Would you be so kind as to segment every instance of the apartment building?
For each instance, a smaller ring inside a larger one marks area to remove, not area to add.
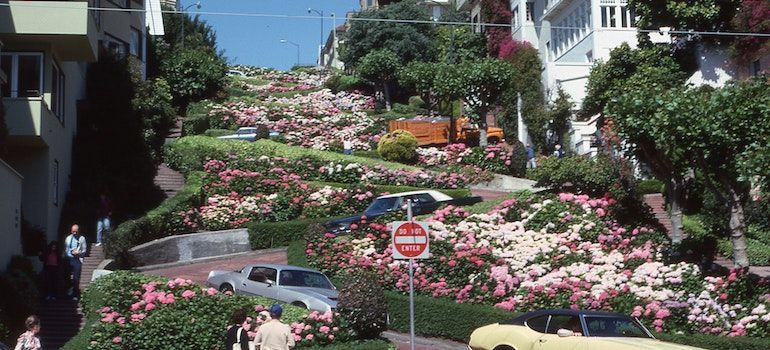
[[[7,202],[0,209],[1,226],[15,226],[22,219],[45,233],[46,240],[56,239],[62,207],[69,188],[72,162],[72,145],[77,128],[79,109],[85,96],[86,75],[89,63],[97,61],[100,55],[109,52],[129,57],[144,69],[147,31],[145,23],[144,0],[92,0],[88,1],[8,1],[0,6],[0,40],[5,44],[0,55],[0,69],[7,78],[1,89],[8,132],[4,162],[0,162],[0,177],[4,203],[6,193],[13,196],[13,183],[19,183],[21,202],[15,225],[9,225],[6,221],[5,211],[15,212]],[[4,230],[0,232],[4,242],[19,234]]]

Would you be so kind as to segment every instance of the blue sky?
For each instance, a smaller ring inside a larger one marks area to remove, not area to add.
[[[216,30],[218,44],[230,61],[234,63],[270,67],[286,70],[295,64],[297,59],[297,50],[294,45],[281,43],[280,39],[284,39],[299,44],[300,50],[300,64],[316,63],[318,48],[321,43],[321,20],[317,13],[313,13],[317,18],[310,19],[249,17],[214,15],[200,15]],[[359,10],[359,0],[201,0],[201,9],[197,11],[194,5],[187,11],[192,13],[196,11],[207,12],[259,13],[281,15],[308,16],[307,9],[309,7],[323,12],[325,17],[329,17],[332,12],[336,15],[338,25],[343,23],[346,12]],[[324,39],[325,41],[332,27],[331,19],[324,19]],[[196,3],[192,0],[181,0],[183,8]]]

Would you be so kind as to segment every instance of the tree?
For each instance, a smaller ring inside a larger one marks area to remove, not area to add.
[[[511,64],[516,74],[509,88],[505,91],[502,104],[504,112],[497,118],[508,138],[518,134],[518,97],[521,96],[522,119],[527,126],[529,133],[535,147],[542,150],[546,147],[546,131],[550,120],[547,112],[541,79],[542,65],[538,51],[526,42],[511,41],[500,50],[505,51],[503,60]]]
[[[486,57],[486,39],[483,34],[473,32],[471,28],[467,26],[462,26],[458,27],[454,26],[441,26],[436,30],[436,38],[437,62],[452,63],[459,63],[478,59]]]
[[[161,73],[171,88],[174,104],[179,110],[182,115],[186,114],[187,106],[192,102],[214,97],[219,92],[223,90],[226,79],[227,66],[213,50],[202,48],[181,48],[172,52],[161,62]]]
[[[740,9],[733,19],[731,23],[737,32],[744,32],[765,33],[770,32],[770,3],[765,0],[743,0],[741,4]],[[770,49],[770,39],[753,36],[736,37],[732,44],[733,59],[743,63],[753,62],[759,56],[767,53]]]
[[[390,50],[384,49],[382,50],[376,50],[369,53],[361,59],[357,69],[358,74],[363,78],[372,82],[381,89],[387,110],[391,111],[390,90],[390,85],[395,78],[400,65],[398,56]]]
[[[498,103],[514,77],[513,68],[509,63],[500,60],[488,58],[466,63],[459,71],[464,87],[464,99],[472,113],[470,113],[480,129],[479,144],[482,148],[487,146],[487,114],[492,107]]]
[[[606,63],[600,62],[595,65],[589,76],[587,94],[583,102],[581,114],[585,116],[601,113],[612,120],[612,132],[616,132],[625,142],[622,146],[627,154],[634,157],[648,166],[655,177],[665,183],[668,214],[672,222],[672,241],[675,245],[682,242],[682,208],[685,198],[687,165],[679,154],[662,148],[655,140],[654,124],[646,122],[656,112],[647,105],[636,103],[634,97],[650,90],[663,91],[683,85],[687,77],[680,67],[668,53],[665,46],[656,46],[640,49],[632,49],[624,44],[610,52],[610,58]],[[606,121],[600,117],[600,121],[603,125]],[[622,147],[618,142],[617,147]]]
[[[682,30],[707,31],[725,31],[730,29],[730,22],[739,6],[741,0],[629,0],[629,6],[635,11],[637,18],[637,27],[641,29],[657,29],[666,26]],[[639,33],[640,42],[645,46],[650,44],[649,37],[644,33]]]
[[[511,25],[512,15],[511,6],[509,0],[481,0],[481,17],[485,23],[502,24]],[[501,46],[508,42],[512,41],[510,26],[492,26],[484,28],[487,38],[487,49],[491,57],[499,57],[499,53]]]
[[[452,110],[453,103],[464,96],[465,86],[461,74],[458,74],[456,66],[451,64],[439,63],[435,70],[436,72],[433,84],[433,88],[436,98],[436,105],[439,112],[444,115],[449,115],[450,119],[450,125],[448,139],[449,144],[456,142],[456,125],[455,116]]]
[[[161,78],[142,81],[137,79],[135,83],[136,87],[134,96],[131,102],[134,110],[143,122],[144,126],[144,137],[145,141],[150,147],[155,163],[160,163],[162,160],[161,152],[168,132],[174,125],[176,112],[173,106],[172,101],[171,89],[167,82]]]
[[[433,89],[437,66],[432,63],[416,61],[413,61],[398,71],[398,80],[401,86],[407,87],[413,89],[418,93],[428,109],[431,115],[433,112]]]
[[[350,27],[344,35],[344,43],[340,50],[340,57],[347,67],[356,68],[362,58],[372,51],[386,49],[396,54],[403,65],[414,60],[430,61],[435,57],[434,40],[434,25],[428,24],[402,23],[355,20],[356,18],[365,19],[401,19],[430,21],[430,15],[426,7],[418,5],[415,0],[405,0],[387,6],[377,10],[360,12],[354,16]]]
[[[709,190],[726,204],[729,211],[729,228],[736,267],[748,267],[745,235],[746,229],[744,209],[748,200],[751,179],[758,177],[767,189],[767,169],[770,164],[767,154],[770,150],[770,145],[766,140],[770,130],[770,119],[766,118],[770,110],[770,85],[765,77],[743,82],[734,82],[720,89],[675,87],[667,91],[660,89],[641,89],[634,95],[627,95],[621,99],[620,104],[651,113],[646,120],[651,140],[672,159],[681,159],[701,175]]]

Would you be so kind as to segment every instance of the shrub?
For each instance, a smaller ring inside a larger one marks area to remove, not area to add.
[[[14,256],[10,262],[6,271],[0,275],[0,312],[0,324],[4,324],[8,331],[12,334],[20,333],[24,327],[24,319],[29,315],[35,313],[37,306],[38,290],[35,281],[36,277],[35,273],[31,270],[31,266],[25,258],[20,256]]]
[[[187,136],[192,135],[197,135],[204,134],[205,131],[211,128],[211,118],[206,114],[190,114],[184,118],[182,125],[182,133]]]
[[[412,96],[408,98],[408,105],[415,109],[421,109],[426,108],[425,103],[421,97],[419,96]]]
[[[525,145],[519,141],[514,141],[512,144],[513,148],[511,158],[511,164],[509,167],[509,174],[516,177],[524,177],[526,173],[527,154]]]
[[[378,337],[387,328],[387,302],[382,288],[376,276],[372,272],[358,271],[347,276],[339,293],[338,310],[361,339],[373,339]]]
[[[606,155],[601,155],[591,158],[583,156],[572,156],[559,159],[555,157],[547,157],[542,160],[536,169],[531,171],[530,177],[536,181],[537,186],[559,189],[568,182],[576,192],[596,197],[601,197],[608,193],[612,194],[614,198],[620,201],[626,198],[629,191],[628,186],[622,179],[627,175],[624,165]]]
[[[120,266],[131,266],[131,260],[128,254],[128,250],[137,245],[156,239],[169,236],[187,231],[186,227],[183,222],[184,217],[180,213],[200,204],[202,200],[203,172],[193,172],[187,176],[185,186],[173,197],[166,200],[142,217],[121,223],[107,238],[105,250],[108,256],[112,257]]]
[[[747,246],[746,250],[749,260],[750,265],[755,265],[763,266],[770,265],[770,245],[766,245],[760,241],[750,238],[746,239]],[[725,238],[718,241],[718,249],[721,255],[728,258],[733,258],[733,249],[731,241],[727,238]]]
[[[325,87],[331,90],[335,93],[342,91],[365,90],[369,90],[370,88],[367,82],[356,75],[334,74],[328,79],[324,82],[324,87]]]
[[[395,349],[395,345],[388,341],[380,339],[372,340],[353,341],[345,343],[339,344],[332,344],[321,347],[311,347],[306,349],[313,350],[321,349],[326,350],[386,350]]]
[[[466,304],[458,304],[452,300],[435,298],[427,296],[415,295],[415,328],[419,334],[423,336],[447,338],[467,343],[472,332],[479,327],[515,317],[515,313],[490,306]],[[394,292],[386,292],[390,322],[390,329],[402,332],[409,332],[409,296]]]
[[[417,140],[411,133],[405,130],[395,130],[382,136],[378,144],[378,152],[385,160],[394,161],[402,163],[414,163],[417,159],[416,149],[418,145]]]
[[[259,249],[286,246],[291,242],[297,240],[302,239],[308,228],[315,224],[322,224],[334,218],[316,218],[314,219],[303,219],[280,222],[256,223],[251,223],[247,225],[249,235],[249,239],[252,249]]]
[[[234,131],[229,129],[209,129],[204,132],[205,137],[206,136],[211,137],[216,137],[230,135],[234,133]]]
[[[768,349],[768,338],[734,337],[723,337],[711,335],[699,334],[664,334],[655,334],[655,338],[665,341],[712,350],[764,350]]]
[[[660,180],[654,179],[646,179],[637,181],[636,186],[636,190],[637,194],[642,195],[649,194],[664,193],[664,184]]]

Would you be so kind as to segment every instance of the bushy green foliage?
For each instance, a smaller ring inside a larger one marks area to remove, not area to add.
[[[3,332],[12,336],[21,333],[24,329],[24,321],[27,316],[34,314],[37,308],[38,296],[38,291],[36,282],[37,276],[33,270],[29,261],[25,258],[21,256],[14,256],[4,272],[0,276],[0,312],[0,340],[2,340]]]
[[[399,84],[404,87],[411,89],[417,93],[422,101],[427,105],[428,109],[433,109],[433,101],[432,97],[436,72],[438,66],[429,62],[414,61],[403,67],[397,72]],[[411,104],[411,97],[410,99],[410,106]]]
[[[382,332],[386,329],[387,316],[388,308],[383,289],[375,275],[371,272],[362,271],[358,271],[347,275],[339,291],[338,311],[348,322],[351,327],[357,334],[358,338],[363,339],[373,339],[379,337]]]
[[[279,222],[253,223],[248,224],[249,239],[252,249],[260,249],[287,246],[289,243],[303,238],[307,230],[312,226],[316,224],[322,224],[335,218],[317,218],[313,219],[301,219]]]
[[[575,192],[587,194],[596,197],[601,197],[608,193],[612,194],[614,198],[619,199],[626,198],[627,192],[622,181],[622,170],[620,165],[614,160],[605,155],[601,155],[592,158],[581,156],[572,156],[559,159],[555,157],[548,157],[543,159],[536,169],[530,172],[530,178],[537,180],[537,186],[559,189],[566,183],[570,183]]]
[[[423,336],[447,338],[467,343],[472,332],[478,327],[510,319],[517,315],[514,313],[490,306],[482,305],[461,304],[451,300],[415,295],[415,328],[418,333]],[[402,332],[409,332],[409,296],[389,291],[385,293],[387,297],[390,320],[390,329]]]
[[[509,167],[510,175],[517,177],[524,177],[526,173],[527,154],[525,145],[521,142],[516,140],[511,143],[513,148],[511,158],[511,164]]]
[[[212,50],[200,48],[182,48],[172,52],[161,62],[161,72],[171,88],[174,103],[182,112],[186,111],[188,104],[192,102],[214,97],[218,93],[223,90],[226,80],[227,67],[223,59]]]
[[[656,338],[664,341],[711,350],[766,350],[768,347],[768,340],[764,338],[736,337],[726,337],[702,334],[664,334],[655,334]]]
[[[326,350],[395,350],[396,346],[389,341],[380,339],[372,340],[353,341],[345,343],[339,344],[333,344],[325,346],[309,347],[308,350],[317,350],[321,349]]]
[[[140,81],[136,82],[136,90],[133,98],[131,102],[134,109],[144,124],[144,138],[146,143],[150,146],[153,158],[156,163],[160,163],[161,159],[162,146],[169,131],[175,124],[176,111],[172,103],[172,98],[170,88],[167,82],[162,77],[150,80]]]
[[[324,87],[329,89],[336,93],[341,91],[364,90],[369,89],[369,85],[360,77],[356,75],[350,75],[339,73],[335,73],[329,78],[324,82]]]
[[[164,159],[169,166],[184,173],[203,169],[204,162],[210,159],[224,159],[230,154],[248,154],[254,156],[282,157],[292,159],[298,159],[306,157],[323,161],[341,163],[354,162],[362,165],[373,166],[380,165],[390,169],[414,169],[413,167],[366,157],[344,155],[339,153],[310,149],[282,144],[271,140],[259,140],[255,142],[231,142],[203,136],[188,136],[179,139],[166,147]]]
[[[664,193],[664,184],[660,180],[654,179],[646,179],[637,181],[636,186],[637,193],[641,195],[647,194]]]
[[[416,149],[418,145],[417,140],[411,133],[405,130],[395,130],[382,136],[378,144],[377,151],[386,160],[409,164],[414,163],[417,159],[417,154]]]
[[[340,58],[350,68],[358,68],[359,61],[370,52],[380,49],[385,49],[397,54],[399,62],[406,63],[416,60],[429,61],[434,57],[434,26],[427,24],[380,22],[363,20],[359,21],[351,21],[351,25],[342,38],[344,42],[340,48]],[[430,21],[430,15],[426,7],[418,5],[415,1],[402,1],[374,10],[359,12],[355,17],[365,19],[402,19]]]
[[[453,64],[470,61],[486,57],[486,37],[481,33],[474,32],[470,26],[441,26],[436,29],[436,34],[437,62]]]
[[[216,137],[230,135],[234,133],[234,130],[226,129],[208,129],[202,134],[209,137]]]
[[[179,213],[201,203],[201,198],[204,174],[200,172],[190,172],[187,177],[185,185],[175,196],[164,201],[158,207],[151,210],[143,216],[136,219],[126,221],[117,226],[107,238],[105,248],[106,254],[116,260],[119,265],[128,266],[132,263],[127,251],[132,247],[152,240],[177,234],[184,232],[186,226],[182,222],[183,218]]]

